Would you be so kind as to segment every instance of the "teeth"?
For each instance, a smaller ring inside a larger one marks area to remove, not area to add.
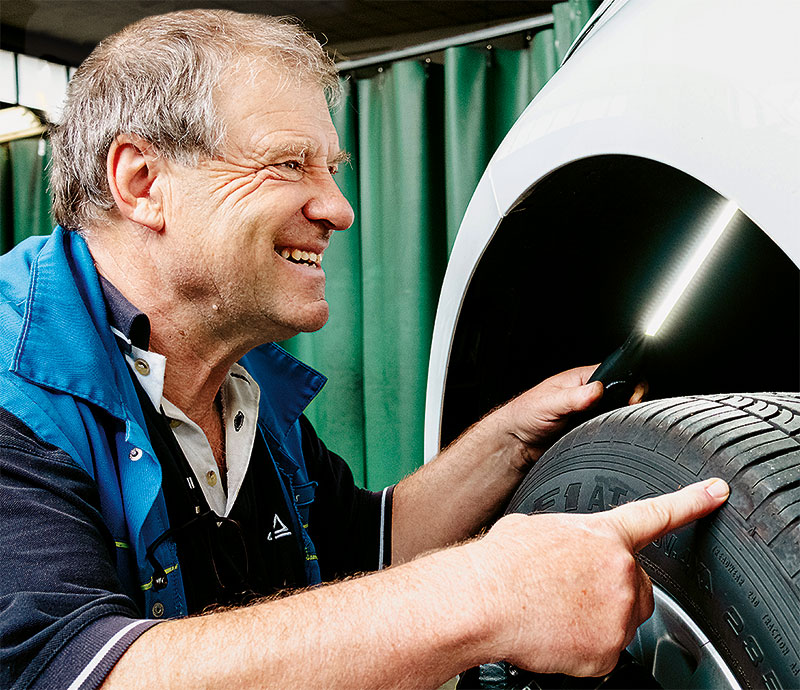
[[[323,253],[309,252],[295,248],[295,249],[284,248],[279,251],[281,257],[285,259],[291,259],[296,262],[307,262],[313,265],[317,265],[321,264]]]

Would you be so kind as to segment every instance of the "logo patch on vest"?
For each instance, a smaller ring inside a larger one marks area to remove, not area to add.
[[[280,518],[278,514],[275,514],[273,521],[273,529],[267,535],[267,540],[269,541],[276,540],[283,537],[291,536],[292,533]]]

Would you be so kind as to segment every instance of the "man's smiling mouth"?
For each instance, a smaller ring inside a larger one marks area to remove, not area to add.
[[[296,248],[283,247],[274,249],[282,258],[292,263],[308,265],[309,266],[319,268],[321,264],[323,253],[310,252]]]

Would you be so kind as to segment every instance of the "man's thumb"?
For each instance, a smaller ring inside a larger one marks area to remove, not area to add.
[[[580,412],[589,408],[602,397],[603,389],[602,382],[592,382],[581,386],[564,389],[561,393],[560,405],[564,413]]]

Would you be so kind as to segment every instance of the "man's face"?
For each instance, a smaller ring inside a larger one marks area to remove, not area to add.
[[[169,163],[164,197],[165,233],[171,258],[168,279],[183,298],[189,298],[220,337],[230,336],[224,331],[245,332],[263,341],[282,339],[301,331],[321,329],[328,317],[328,305],[324,298],[325,276],[320,264],[334,230],[344,230],[353,223],[353,211],[331,177],[343,157],[321,87],[285,81],[265,70],[252,79],[233,75],[217,100],[219,114],[227,124],[227,135],[221,159],[202,161],[194,168]]]

